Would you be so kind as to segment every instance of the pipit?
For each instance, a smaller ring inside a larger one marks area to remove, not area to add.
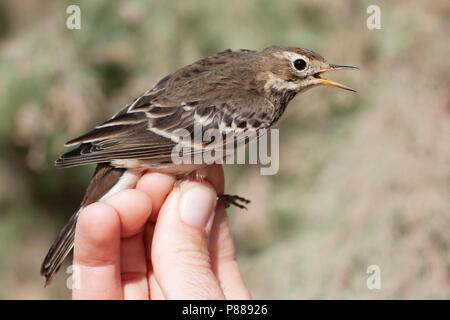
[[[270,128],[283,114],[289,102],[299,93],[320,85],[332,86],[352,91],[354,90],[336,82],[322,78],[323,72],[345,69],[358,69],[355,67],[329,64],[322,56],[310,50],[293,47],[271,46],[259,52],[250,50],[222,51],[184,67],[165,77],[150,89],[127,105],[109,120],[99,125],[89,132],[66,143],[66,146],[80,145],[59,157],[55,166],[66,167],[95,163],[97,167],[78,210],[70,219],[49,250],[42,264],[41,272],[48,284],[73,246],[76,221],[82,209],[93,202],[102,201],[121,190],[133,187],[146,170],[174,174],[180,181],[194,176],[198,178],[206,163],[175,164],[172,155],[173,150],[180,140],[179,129],[191,134],[197,125],[203,130],[214,129],[225,135],[236,132],[242,133]],[[242,207],[250,201],[237,196],[219,195],[221,201]],[[208,143],[195,144],[190,150],[190,155],[202,153],[208,148]]]

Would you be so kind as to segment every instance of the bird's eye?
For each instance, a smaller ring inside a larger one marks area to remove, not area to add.
[[[302,59],[296,59],[294,62],[294,66],[297,70],[301,71],[305,69],[306,67],[306,61]]]

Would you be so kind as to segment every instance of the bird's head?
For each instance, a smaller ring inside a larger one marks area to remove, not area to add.
[[[271,46],[260,52],[259,60],[261,61],[257,78],[264,83],[264,92],[271,94],[287,92],[295,94],[319,85],[327,85],[351,91],[355,90],[336,82],[326,79],[322,77],[323,73],[329,71],[348,69],[358,69],[358,67],[329,64],[323,57],[316,53],[306,49],[293,47]]]

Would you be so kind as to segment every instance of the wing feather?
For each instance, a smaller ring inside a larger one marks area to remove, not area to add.
[[[274,111],[273,104],[256,92],[240,91],[233,88],[218,90],[200,91],[197,96],[190,91],[182,88],[190,85],[188,75],[208,72],[212,65],[220,66],[227,63],[226,57],[230,55],[245,55],[252,51],[225,51],[211,56],[186,67],[164,78],[151,89],[127,105],[109,120],[101,124],[91,131],[75,139],[68,141],[66,146],[80,144],[78,147],[64,154],[55,162],[58,167],[67,167],[91,163],[109,162],[121,159],[149,159],[156,162],[167,163],[171,162],[172,149],[180,142],[179,130],[183,129],[190,136],[192,141],[194,130],[198,125],[202,130],[202,134],[209,129],[218,129],[224,136],[232,131],[245,132],[249,130],[256,130],[270,126]],[[191,153],[201,152],[201,147],[214,143],[201,141],[202,145],[194,145]],[[214,83],[211,88],[215,88]]]

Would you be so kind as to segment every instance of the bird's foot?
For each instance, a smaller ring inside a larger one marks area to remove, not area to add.
[[[218,201],[222,201],[225,205],[226,209],[227,208],[231,205],[233,205],[241,209],[247,209],[246,205],[248,205],[251,201],[242,197],[235,195],[234,195],[223,194],[218,196]]]

